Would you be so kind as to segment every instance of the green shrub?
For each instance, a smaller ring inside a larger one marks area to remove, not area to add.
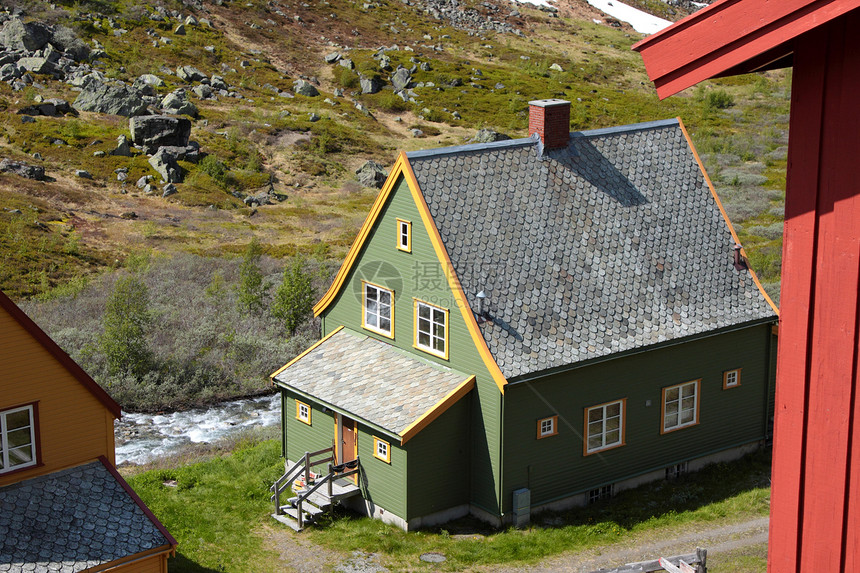
[[[239,270],[239,282],[236,288],[237,292],[237,303],[240,309],[244,309],[251,313],[260,313],[264,307],[264,299],[270,285],[265,281],[259,266],[262,250],[259,241],[254,237],[248,245],[244,254],[242,264]]]
[[[711,91],[708,91],[705,97],[705,106],[707,110],[712,111],[723,109],[725,109],[734,105],[734,98],[729,93],[724,90],[715,90]]]
[[[298,327],[310,317],[315,296],[311,276],[304,271],[304,261],[302,257],[296,257],[284,270],[282,282],[277,288],[271,310],[273,316],[281,320],[287,332],[292,336]]]
[[[227,178],[227,167],[214,155],[209,154],[205,156],[199,163],[199,169],[208,175],[217,182],[222,185],[226,184]]]
[[[353,71],[341,66],[337,66],[334,72],[335,82],[342,87],[346,89],[353,89],[359,87],[359,76]]]
[[[116,283],[106,306],[103,321],[104,330],[99,340],[99,348],[105,356],[109,373],[115,375],[124,372],[140,375],[146,372],[150,363],[151,353],[148,348],[146,337],[152,318],[149,308],[149,298],[148,287],[134,274],[121,277]]]

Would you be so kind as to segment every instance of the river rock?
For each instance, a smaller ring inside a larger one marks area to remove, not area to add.
[[[114,84],[93,82],[87,83],[73,104],[74,108],[80,111],[86,111],[132,117],[146,113],[146,103],[137,92],[122,84]]]
[[[198,109],[193,103],[188,100],[187,92],[182,88],[165,96],[161,103],[161,107],[165,113],[179,115],[188,115],[192,117],[197,117],[198,113]]]
[[[387,177],[387,173],[380,164],[370,160],[364,163],[360,168],[356,170],[357,179],[360,184],[365,187],[369,187],[382,188]]]
[[[140,147],[148,154],[153,153],[161,146],[187,146],[191,129],[191,121],[185,118],[177,118],[159,115],[160,116],[144,116],[131,118],[129,125],[133,143]]]
[[[299,79],[294,82],[294,92],[299,95],[310,97],[315,97],[320,95],[320,94],[316,87],[312,84],[305,80]]]
[[[5,22],[0,33],[0,45],[8,49],[17,50],[23,50],[31,52],[41,49],[51,38],[51,32],[47,26],[38,22],[34,22],[24,23],[19,17],[14,17]]]
[[[22,177],[41,181],[45,179],[45,172],[43,167],[39,166],[34,166],[26,163],[14,161],[7,159],[3,159],[0,163],[0,171],[14,174]]]
[[[373,76],[367,77],[362,76],[360,79],[360,86],[363,94],[374,94],[380,91],[384,84],[383,80],[377,76]]]

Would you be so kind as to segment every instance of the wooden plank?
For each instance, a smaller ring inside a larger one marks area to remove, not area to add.
[[[633,49],[641,53],[650,77],[657,87],[658,95],[663,98],[735,67],[740,74],[744,62],[753,61],[755,57],[791,41],[797,37],[860,6],[860,0],[781,0],[777,2],[766,0],[727,0],[715,4],[634,45]]]
[[[860,191],[852,165],[860,152],[860,115],[856,107],[856,95],[860,90],[860,50],[855,44],[856,27],[860,25],[860,17],[848,16],[828,26],[828,52],[819,182],[815,306],[810,362],[804,492],[799,570],[806,571],[841,571],[849,450],[849,434],[857,332],[857,313],[860,260]]]
[[[772,474],[772,497],[769,539],[769,572],[796,572],[799,541],[796,525],[800,517],[804,442],[801,430],[805,422],[810,316],[814,308],[812,300],[815,235],[815,209],[817,197],[820,145],[820,129],[822,117],[825,69],[820,64],[826,57],[825,42],[826,32],[821,30],[804,37],[795,56],[795,69],[793,75],[782,273],[780,331],[778,355]]]

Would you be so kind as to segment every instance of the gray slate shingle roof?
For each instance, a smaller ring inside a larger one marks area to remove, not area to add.
[[[334,407],[398,435],[468,378],[466,374],[421,359],[389,344],[344,328],[274,377],[276,382],[312,396]]]
[[[747,270],[735,270],[732,257],[734,241],[676,119],[572,134],[568,147],[546,151],[541,158],[538,140],[528,139],[406,153],[465,293],[471,299],[483,289],[493,320],[480,326],[485,340],[501,370],[508,379],[739,324],[776,317]]]
[[[38,477],[0,488],[0,572],[45,571],[76,572],[144,551],[166,545],[170,543],[100,461],[94,462]]]

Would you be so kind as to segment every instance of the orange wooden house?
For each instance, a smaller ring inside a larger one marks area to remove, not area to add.
[[[860,0],[721,0],[635,45],[662,99],[705,79],[792,66],[792,84],[784,235],[768,566],[771,573],[819,571],[857,571],[860,567],[860,183],[855,170],[860,149],[860,107],[856,104],[860,85],[860,46],[856,35],[860,25]]]
[[[176,541],[114,469],[114,420],[120,417],[120,406],[20,309],[0,291],[0,571],[78,571],[167,572],[167,557],[175,552]]]

